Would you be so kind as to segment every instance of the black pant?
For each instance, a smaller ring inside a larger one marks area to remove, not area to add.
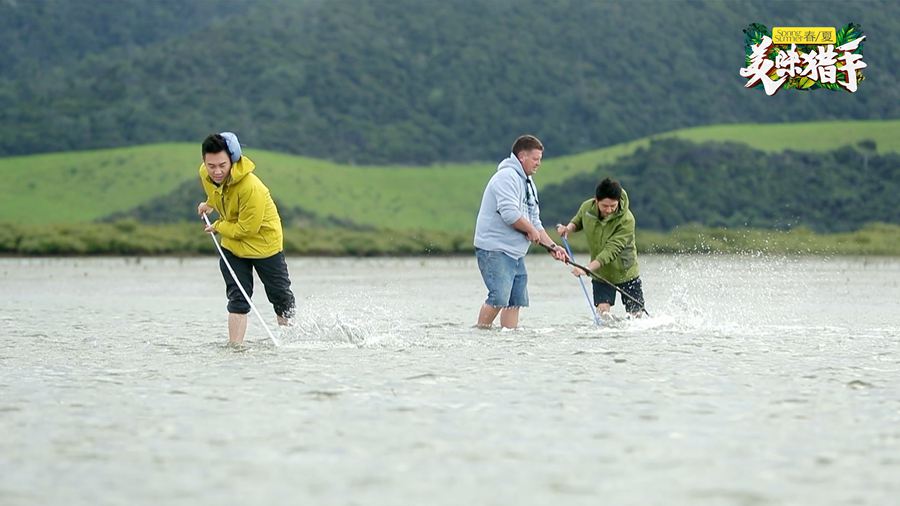
[[[634,279],[620,284],[614,285],[632,298],[621,296],[627,313],[636,313],[642,311],[644,300],[641,281],[639,277]],[[604,303],[614,305],[617,291],[610,285],[602,281],[592,280],[593,294],[594,302],[595,306]],[[636,299],[636,302],[631,299]]]
[[[278,316],[289,318],[293,316],[295,307],[295,299],[290,287],[290,280],[284,254],[280,252],[268,258],[258,259],[242,258],[223,248],[223,251],[242,286],[251,298],[253,294],[253,269],[255,269],[264,286],[268,300],[273,304],[275,312]],[[225,280],[228,300],[227,309],[229,313],[246,314],[250,312],[251,308],[249,303],[244,297],[228,270],[224,260],[220,258],[219,265]]]

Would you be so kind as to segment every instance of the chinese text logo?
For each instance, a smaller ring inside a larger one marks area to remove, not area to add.
[[[749,88],[762,84],[766,95],[774,95],[780,88],[806,90],[821,88],[834,90],[843,89],[850,92],[856,92],[859,84],[864,78],[861,69],[868,67],[863,61],[862,44],[865,38],[858,25],[852,23],[839,30],[829,27],[774,27],[771,34],[765,26],[754,23],[744,30],[746,50],[745,66],[740,69],[740,76],[748,79],[745,87]]]

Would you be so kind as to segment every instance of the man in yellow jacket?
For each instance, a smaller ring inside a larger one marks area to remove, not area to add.
[[[220,235],[222,248],[239,281],[251,298],[253,293],[253,270],[255,269],[264,286],[268,300],[272,303],[280,325],[287,325],[294,312],[295,300],[283,251],[283,234],[279,214],[268,189],[254,173],[255,163],[243,155],[236,135],[230,132],[209,135],[202,143],[203,164],[199,168],[200,179],[208,199],[198,205],[198,215],[218,212],[219,218],[206,228],[205,232],[215,232]],[[226,284],[229,338],[229,344],[239,345],[243,342],[247,324],[247,315],[252,309],[228,271],[224,261],[220,258],[220,268]]]

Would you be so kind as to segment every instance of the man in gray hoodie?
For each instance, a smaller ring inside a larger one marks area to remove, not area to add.
[[[519,309],[528,306],[527,275],[524,259],[531,243],[540,243],[552,249],[551,256],[563,262],[566,258],[566,252],[548,236],[541,223],[538,196],[532,178],[540,166],[543,153],[543,146],[540,140],[531,135],[524,135],[515,140],[510,156],[502,161],[485,188],[476,224],[474,243],[477,262],[483,279],[488,291],[488,296],[479,313],[477,327],[490,329],[497,315],[501,315],[501,326],[505,328],[517,328]]]

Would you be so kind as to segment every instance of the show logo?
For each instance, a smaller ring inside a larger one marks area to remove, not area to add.
[[[861,71],[868,66],[863,60],[863,42],[866,38],[859,25],[851,23],[837,31],[834,27],[774,27],[771,32],[763,25],[755,23],[744,29],[746,55],[744,67],[740,68],[740,76],[747,79],[746,89],[761,85],[767,95],[771,96],[781,89],[812,90],[822,88],[832,90],[845,90],[854,94],[865,77]]]

